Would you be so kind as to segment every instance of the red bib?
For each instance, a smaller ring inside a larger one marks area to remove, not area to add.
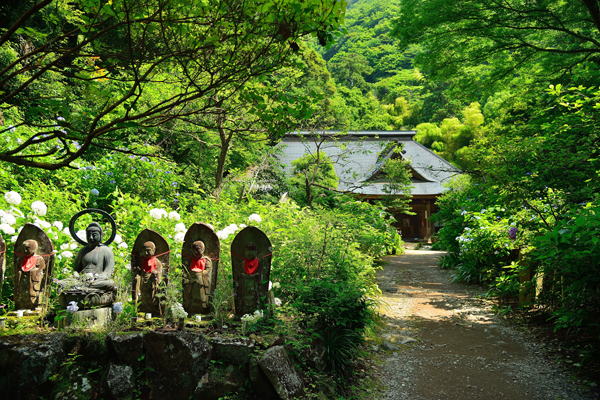
[[[153,257],[146,258],[148,257],[143,257],[143,263],[142,267],[144,271],[144,272],[149,273],[153,272],[156,268],[156,258],[154,255]]]
[[[248,274],[253,274],[257,272],[258,266],[258,261],[260,261],[256,258],[251,260],[245,259],[244,258],[244,263],[245,273]]]
[[[191,263],[190,267],[191,271],[196,272],[200,272],[204,271],[206,264],[206,259],[202,258],[191,258]]]
[[[24,272],[28,272],[34,268],[37,262],[37,256],[33,255],[28,257],[24,255],[22,265],[21,267]]]

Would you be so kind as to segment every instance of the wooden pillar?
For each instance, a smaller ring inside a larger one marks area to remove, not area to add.
[[[431,201],[427,199],[426,204],[426,210],[425,227],[426,233],[425,231],[424,239],[425,243],[429,243],[431,235],[432,235],[431,218]]]

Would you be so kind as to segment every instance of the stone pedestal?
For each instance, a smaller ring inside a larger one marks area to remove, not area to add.
[[[72,317],[67,316],[60,321],[59,326],[63,328],[70,325],[85,327],[103,326],[113,320],[113,312],[112,307],[105,307],[78,311],[72,314]]]

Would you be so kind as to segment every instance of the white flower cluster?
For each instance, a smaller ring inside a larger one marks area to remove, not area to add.
[[[77,312],[79,309],[79,308],[76,301],[71,301],[67,307],[68,308],[66,308],[68,312],[73,313]]]
[[[47,207],[43,202],[39,201],[34,201],[31,205],[31,207],[34,213],[39,216],[45,216],[47,212]]]
[[[168,213],[168,217],[170,220],[179,221],[181,219],[180,214],[175,211],[170,211],[172,212]]]
[[[80,238],[82,241],[87,242],[87,238],[86,231],[84,230],[80,230],[76,232],[76,236]]]
[[[279,282],[271,283],[273,282],[269,281],[268,291],[273,290],[271,289],[279,288],[281,286]]]
[[[177,243],[182,243],[184,242],[185,234],[184,232],[179,232],[174,235],[174,241]]]
[[[5,199],[9,204],[18,205],[21,203],[21,196],[17,193],[13,191],[8,191],[10,192],[5,193]]]
[[[282,301],[278,298],[274,298],[274,303],[276,307],[281,307],[282,303]]]
[[[118,245],[122,243],[123,241],[122,237],[120,236],[122,235],[116,234],[114,240],[114,242]]]
[[[10,225],[5,223],[1,223],[0,226],[0,230],[4,233],[8,235],[12,235],[15,234],[16,230],[11,226]]]
[[[65,258],[71,258],[73,257],[73,253],[69,251],[63,251],[60,255]]]
[[[12,225],[16,224],[16,219],[14,215],[8,214],[4,214],[1,219],[1,223],[4,224],[12,226]]]
[[[169,214],[163,209],[157,208],[155,208],[149,211],[150,216],[155,219],[161,219],[164,215],[165,217]]]
[[[181,303],[177,302],[171,307],[171,311],[174,319],[186,318],[188,315],[186,311],[184,309]]]
[[[113,304],[113,309],[116,314],[119,314],[123,312],[123,306],[122,302],[117,302]]]
[[[235,232],[241,228],[236,225],[237,224],[230,224],[230,225],[224,228],[223,230],[216,232],[217,236],[222,240],[228,239],[229,235],[236,233]]]
[[[249,221],[252,222],[260,223],[262,221],[261,217],[257,214],[253,213],[248,218]]]
[[[175,232],[181,232],[185,233],[187,229],[186,228],[184,223],[177,223],[175,227]]]
[[[246,323],[247,324],[254,324],[259,320],[264,317],[264,314],[262,310],[257,310],[252,314],[246,314],[241,318],[242,322]]]

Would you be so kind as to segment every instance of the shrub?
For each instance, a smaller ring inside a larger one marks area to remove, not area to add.
[[[600,208],[590,208],[571,211],[561,220],[553,230],[538,238],[536,242],[538,248],[534,254],[541,260],[542,266],[541,271],[544,277],[544,290],[540,300],[552,308],[556,329],[566,328],[575,333],[585,333],[581,335],[600,339],[600,215]]]
[[[364,289],[342,282],[336,282],[329,280],[316,280],[306,284],[300,285],[296,293],[296,299],[291,303],[296,312],[302,315],[302,318],[313,332],[314,336],[324,348],[324,360],[327,368],[337,374],[343,373],[351,363],[359,345],[363,343],[363,334],[368,326],[373,324],[375,314],[374,310],[375,302],[367,297]]]

